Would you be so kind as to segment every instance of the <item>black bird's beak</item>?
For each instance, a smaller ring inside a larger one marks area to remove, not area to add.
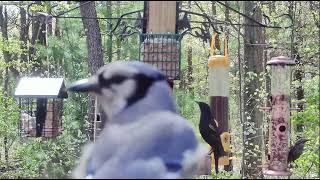
[[[99,85],[97,81],[91,78],[92,79],[85,79],[79,80],[73,83],[69,86],[67,90],[69,91],[80,92],[92,92],[99,93],[100,91]]]

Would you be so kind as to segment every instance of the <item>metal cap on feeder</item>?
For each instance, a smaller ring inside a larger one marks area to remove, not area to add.
[[[288,169],[288,160],[290,129],[289,125],[290,117],[290,91],[291,71],[291,67],[296,63],[288,57],[280,56],[279,57],[275,57],[266,63],[270,67],[271,83],[271,119],[269,127],[269,139],[268,162],[267,168],[262,172],[266,175],[277,176],[288,176],[292,173]]]

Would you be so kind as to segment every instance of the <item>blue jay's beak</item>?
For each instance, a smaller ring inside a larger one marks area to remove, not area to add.
[[[98,82],[92,79],[81,79],[83,80],[79,80],[73,83],[69,86],[67,90],[69,91],[82,92],[96,92],[96,93],[100,92],[100,90]]]

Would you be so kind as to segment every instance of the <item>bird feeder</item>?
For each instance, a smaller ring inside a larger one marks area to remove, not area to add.
[[[181,51],[180,34],[170,33],[146,33],[140,35],[141,42],[140,46],[139,59],[144,62],[150,64],[154,66],[163,72],[166,76],[168,81],[171,86],[173,85],[173,80],[180,80],[180,67]]]
[[[62,126],[62,117],[63,99],[68,97],[65,86],[63,78],[52,78],[24,77],[20,79],[20,80],[14,94],[14,97],[18,98],[20,111],[20,120],[19,122],[20,134],[27,137],[49,137],[47,138],[56,137],[59,133]]]
[[[211,44],[211,49],[210,56],[208,61],[209,73],[209,95],[211,111],[213,112],[218,123],[218,130],[220,135],[223,135],[222,141],[225,151],[228,152],[230,151],[230,137],[228,126],[228,101],[229,91],[228,70],[229,72],[228,65],[228,60],[227,41],[224,33],[223,32],[224,44],[224,55],[216,55],[214,46],[217,33],[213,34]],[[219,158],[219,165],[229,165],[229,158],[226,156]],[[228,136],[229,138],[224,138]]]
[[[290,91],[291,71],[291,67],[295,65],[295,62],[288,58],[283,56],[279,56],[281,57],[276,57],[267,62],[267,64],[270,68],[271,78],[271,119],[269,127],[269,139],[268,162],[267,169],[263,171],[265,175],[278,176],[288,176],[292,173],[288,170],[288,165],[287,161],[289,149],[289,128],[290,104]]]
[[[98,138],[104,127],[104,126],[107,122],[107,118],[105,114],[105,113],[102,112],[99,98],[96,96],[90,96],[90,99],[91,103],[88,104],[92,105],[89,107],[88,117],[90,122],[93,122],[93,133],[92,131],[93,137],[93,142],[95,142]]]

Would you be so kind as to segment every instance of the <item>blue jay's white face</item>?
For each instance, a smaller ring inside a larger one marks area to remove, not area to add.
[[[105,68],[98,72],[98,81],[100,88],[98,95],[101,101],[102,108],[106,114],[110,117],[122,111],[128,104],[128,99],[134,95],[137,85],[136,80],[132,78],[132,77],[139,72],[133,67],[116,65],[111,67]]]

